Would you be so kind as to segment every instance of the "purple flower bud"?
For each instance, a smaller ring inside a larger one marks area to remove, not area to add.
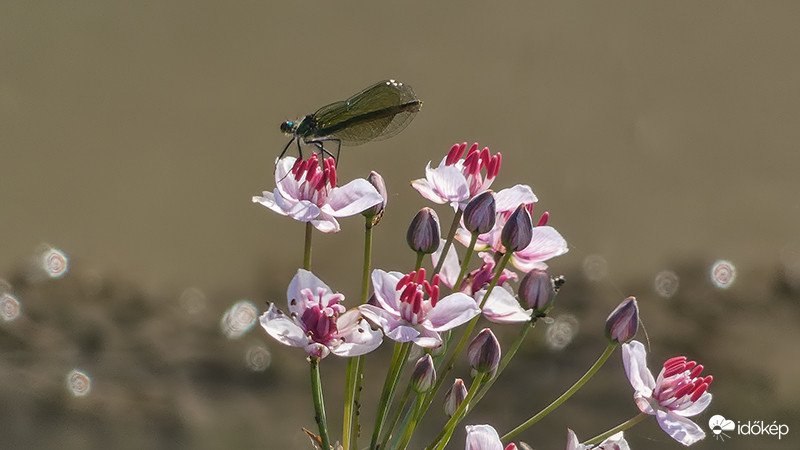
[[[444,412],[448,417],[452,417],[453,415],[466,398],[468,394],[467,388],[466,388],[462,379],[460,378],[456,378],[452,386],[445,395],[444,404]]]
[[[508,252],[514,252],[519,251],[527,247],[530,243],[532,239],[533,228],[529,211],[525,205],[521,203],[508,219],[501,232],[501,242]]]
[[[638,306],[635,297],[628,297],[611,312],[606,321],[605,328],[605,336],[613,343],[626,343],[632,339],[638,330]]]
[[[436,372],[434,366],[433,360],[430,354],[426,354],[417,360],[411,376],[411,384],[414,390],[420,394],[428,392],[436,380]]]
[[[371,171],[370,175],[367,177],[367,181],[372,184],[384,200],[380,203],[363,211],[362,214],[369,220],[368,227],[370,228],[378,224],[382,217],[384,209],[388,201],[388,195],[383,177],[375,171]]]
[[[429,254],[434,253],[440,244],[440,230],[438,217],[433,209],[424,206],[416,215],[413,219],[408,229],[407,236],[407,242],[411,249],[418,253]]]
[[[464,210],[463,217],[465,227],[469,232],[481,234],[489,232],[493,227],[495,223],[496,213],[496,204],[493,193],[489,190],[480,194],[471,200],[466,206]]]
[[[487,373],[494,373],[499,363],[501,354],[501,349],[498,341],[492,332],[489,328],[484,328],[474,339],[468,348],[468,357],[472,368],[478,372]]]
[[[519,298],[529,307],[533,309],[533,315],[536,317],[543,317],[553,305],[556,293],[556,288],[553,280],[546,270],[537,269],[533,269],[524,277],[520,283],[518,291]]]

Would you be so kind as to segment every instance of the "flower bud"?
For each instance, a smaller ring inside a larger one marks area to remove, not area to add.
[[[407,242],[411,249],[418,253],[429,254],[435,252],[440,243],[440,230],[438,217],[433,209],[424,206],[416,215],[413,219],[408,229],[407,236]]]
[[[498,366],[501,354],[501,349],[498,341],[492,332],[489,328],[484,328],[474,339],[468,348],[468,356],[471,367],[478,372],[485,373],[494,373]]]
[[[464,210],[463,217],[465,228],[469,231],[473,233],[481,234],[489,232],[493,227],[495,223],[496,213],[496,204],[493,193],[489,190],[480,194],[472,199],[466,206]]]
[[[370,175],[367,177],[367,181],[372,184],[383,199],[382,202],[363,211],[362,213],[368,220],[368,228],[372,228],[379,223],[382,217],[384,209],[388,201],[388,195],[383,177],[375,171],[371,171]]]
[[[520,283],[518,291],[519,298],[529,307],[533,309],[533,316],[537,317],[541,317],[545,316],[554,303],[556,292],[554,281],[550,276],[546,270],[537,269],[533,269],[524,277]]]
[[[411,377],[411,385],[416,392],[420,394],[428,392],[436,380],[436,372],[434,367],[433,360],[430,354],[426,354],[418,359],[413,370]]]
[[[501,242],[508,252],[514,252],[519,251],[527,247],[530,243],[532,239],[533,228],[530,215],[528,210],[524,204],[520,204],[516,210],[511,215],[508,219],[501,232]]]
[[[638,330],[638,306],[635,297],[628,297],[613,310],[606,320],[605,329],[605,336],[613,343],[626,343],[632,339]]]
[[[462,379],[460,378],[456,378],[452,386],[445,395],[444,402],[444,412],[448,417],[452,417],[456,411],[466,398],[468,394],[467,388],[466,388]]]

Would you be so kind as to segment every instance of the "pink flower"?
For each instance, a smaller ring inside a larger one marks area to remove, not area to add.
[[[439,279],[436,275],[431,282],[426,281],[424,268],[406,275],[398,272],[388,272],[378,269],[372,272],[372,279],[377,305],[363,304],[358,308],[365,317],[383,329],[385,335],[398,342],[413,342],[421,347],[434,348],[443,344],[439,333],[451,329],[468,321],[480,313],[478,306],[472,298],[462,293],[454,293],[439,300]]]
[[[655,416],[661,428],[671,437],[684,445],[688,446],[705,437],[704,431],[696,423],[686,418],[699,414],[710,404],[712,397],[710,393],[706,392],[709,385],[713,380],[712,376],[700,376],[703,366],[682,356],[672,358],[666,361],[656,381],[646,366],[646,350],[640,342],[634,340],[622,346],[624,368],[635,391],[634,400],[641,412]]]
[[[568,252],[567,242],[554,228],[545,225],[550,215],[545,213],[534,228],[531,243],[523,249],[513,253],[511,260],[512,264],[518,269],[527,272],[535,268],[541,269],[546,268],[545,261]],[[475,246],[476,250],[489,250],[505,254],[506,250],[501,241],[501,232],[508,219],[520,204],[524,204],[531,212],[537,199],[528,185],[518,185],[495,193],[497,219],[492,230],[479,236]],[[456,234],[456,239],[464,245],[469,245],[471,233],[461,227]]]
[[[568,429],[568,437],[566,450],[585,450],[589,449],[602,450],[629,450],[629,446],[623,436],[623,432],[616,433],[595,446],[586,446],[581,444],[574,432],[570,429]]]
[[[509,445],[504,448],[497,431],[491,425],[466,425],[466,439],[465,450],[516,450],[517,446],[513,443],[509,443]]]
[[[500,152],[492,156],[487,146],[479,152],[477,143],[473,144],[467,151],[463,159],[467,144],[463,143],[454,145],[436,169],[431,169],[430,161],[426,168],[426,178],[412,181],[412,186],[424,197],[438,204],[450,203],[455,208],[463,208],[469,200],[488,189],[499,172],[502,158]],[[485,178],[482,172],[483,168],[486,172]]]
[[[325,233],[338,232],[340,228],[336,218],[355,215],[384,201],[374,186],[364,179],[356,179],[341,187],[337,187],[335,161],[331,158],[324,158],[321,168],[317,154],[313,154],[308,160],[299,160],[293,157],[282,158],[277,164],[275,172],[276,182],[276,189],[272,192],[265,191],[261,197],[256,196],[252,198],[253,202],[259,203],[276,212],[302,222],[311,222],[314,227]]]
[[[260,316],[260,324],[271,336],[283,344],[295,347],[303,347],[309,355],[322,359],[331,352],[340,356],[357,356],[370,352],[379,346],[382,341],[382,336],[380,330],[372,330],[362,317],[358,310],[346,311],[341,302],[345,299],[342,294],[332,292],[330,288],[311,272],[300,269],[292,280],[287,291],[290,315],[286,315],[276,308],[274,304],[270,304],[267,311]]]

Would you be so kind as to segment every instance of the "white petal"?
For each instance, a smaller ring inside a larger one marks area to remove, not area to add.
[[[656,418],[661,428],[674,439],[686,446],[689,446],[705,437],[705,432],[695,423],[689,419],[671,413],[667,411],[656,410]]]
[[[514,253],[512,262],[518,269],[526,272],[531,270],[537,266],[540,262],[545,261],[557,256],[567,253],[568,249],[567,242],[554,228],[547,226],[533,227],[533,234],[531,242],[527,247],[520,251]]]
[[[307,200],[297,200],[280,196],[276,189],[274,197],[277,206],[283,210],[285,214],[298,221],[307,222],[317,217],[320,213],[319,207],[314,203]]]
[[[516,298],[504,288],[498,286],[493,289],[492,293],[483,308],[483,313],[486,318],[493,322],[500,323],[516,323],[529,321],[531,316],[532,311],[523,309]],[[483,289],[476,294],[476,300],[479,305],[482,302],[487,290]]]
[[[364,304],[357,307],[363,316],[380,328],[387,334],[402,324],[398,319],[400,317],[393,314],[378,306],[368,304]]]
[[[696,415],[700,413],[706,409],[710,404],[712,399],[712,395],[708,392],[704,392],[698,400],[694,402],[688,403],[683,408],[674,410],[673,411],[675,414],[686,417],[691,417]]]
[[[465,450],[503,450],[503,446],[499,435],[495,429],[489,425],[466,425],[466,441]]]
[[[457,252],[454,245],[451,244],[444,262],[439,273],[441,281],[452,290],[460,272],[460,265]],[[438,264],[440,256],[446,241],[441,239],[439,248],[431,256],[434,267]]]
[[[651,397],[656,384],[652,374],[646,366],[646,352],[643,344],[635,340],[630,342],[622,345],[622,354],[624,367],[628,378],[635,391],[644,397]]]
[[[255,196],[251,198],[254,203],[259,203],[273,211],[282,215],[287,215],[281,207],[277,204],[275,200],[275,196],[272,192],[264,191],[262,197]]]
[[[426,177],[428,181],[439,195],[448,202],[459,202],[469,198],[469,185],[461,170],[454,166],[442,166],[427,171]]]
[[[343,342],[330,350],[335,354],[339,356],[358,356],[370,352],[375,349],[381,344],[383,335],[380,330],[372,330],[368,323],[361,316],[359,310],[353,309],[340,316],[337,321],[338,337]]]
[[[445,199],[436,192],[434,188],[430,185],[426,179],[418,179],[411,182],[411,186],[421,194],[425,198],[438,204],[442,204],[448,201]]]
[[[398,301],[399,294],[396,288],[398,282],[404,275],[398,272],[386,272],[380,269],[374,269],[371,276],[376,299],[377,303],[384,309],[390,312],[396,317],[400,317]]]
[[[322,298],[327,302],[333,294],[331,288],[315,275],[311,272],[303,269],[299,269],[291,281],[287,291],[287,299],[289,303],[289,311],[301,317],[307,308],[318,302],[316,301],[310,301],[300,292],[306,289],[310,290],[315,297],[320,290],[326,293]]]
[[[266,312],[260,316],[260,324],[268,334],[283,344],[295,347],[305,347],[310,341],[302,327],[301,327],[290,318],[280,312],[272,303]]]
[[[414,342],[417,346],[425,348],[437,348],[441,346],[443,342],[441,337],[438,333],[434,331],[428,330],[423,327],[420,332],[419,336],[414,339]]]
[[[434,308],[430,310],[422,324],[426,328],[432,331],[440,332],[449,330],[468,321],[480,313],[480,310],[474,299],[467,295],[462,293],[454,293],[439,300]]]
[[[585,450],[586,447],[580,443],[580,442],[573,430],[568,429],[568,436],[566,450]]]
[[[322,232],[327,233],[334,233],[340,231],[340,227],[338,221],[332,216],[323,212],[314,220],[311,220],[312,225],[317,229]]]
[[[624,437],[623,432],[618,432],[600,443],[596,448],[599,450],[631,450],[627,442]]]
[[[326,204],[322,206],[322,211],[335,217],[346,217],[358,214],[371,207],[383,202],[383,199],[374,186],[365,179],[356,179],[343,186],[332,189],[328,196]]]
[[[521,204],[530,204],[538,201],[530,186],[518,184],[510,188],[500,190],[500,191],[494,194],[496,206],[496,210],[499,212],[504,211],[513,211]]]

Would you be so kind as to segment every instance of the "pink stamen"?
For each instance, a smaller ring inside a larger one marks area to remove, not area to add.
[[[407,284],[400,296],[400,303],[409,303],[417,291],[415,285],[411,284]]]
[[[692,371],[691,371],[689,377],[694,378],[698,377],[703,370],[704,366],[700,364],[696,365]]]
[[[308,163],[304,160],[302,160],[299,164],[295,163],[295,167],[293,168],[293,172],[295,181],[299,181],[303,176],[305,171],[306,163]]]
[[[502,156],[499,152],[493,157],[487,172],[487,178],[494,178],[498,175],[501,165],[502,160]]]
[[[454,144],[448,153],[447,157],[445,161],[445,165],[452,165],[460,159],[463,154],[466,147],[466,143],[465,142],[461,144]]]
[[[328,164],[329,174],[330,183],[332,188],[335,188],[337,184],[337,175],[335,161],[329,159],[330,163]]]
[[[547,223],[549,219],[549,212],[544,212],[540,218],[536,226],[545,226]]]
[[[491,160],[491,156],[488,147],[484,147],[482,151],[480,153],[481,167],[487,167]]]
[[[401,278],[398,282],[395,288],[398,291],[407,284],[410,280],[414,276],[415,272],[411,272],[410,274],[407,274],[402,277]]]
[[[422,293],[419,291],[415,291],[415,294],[413,298],[412,311],[415,315],[419,315],[422,310]]]
[[[425,281],[426,276],[426,272],[424,268],[419,269],[419,270],[417,274],[417,278],[416,283],[420,284],[424,281]]]
[[[706,391],[708,389],[708,385],[704,383],[703,383],[695,390],[690,399],[693,402],[697,401]]]

